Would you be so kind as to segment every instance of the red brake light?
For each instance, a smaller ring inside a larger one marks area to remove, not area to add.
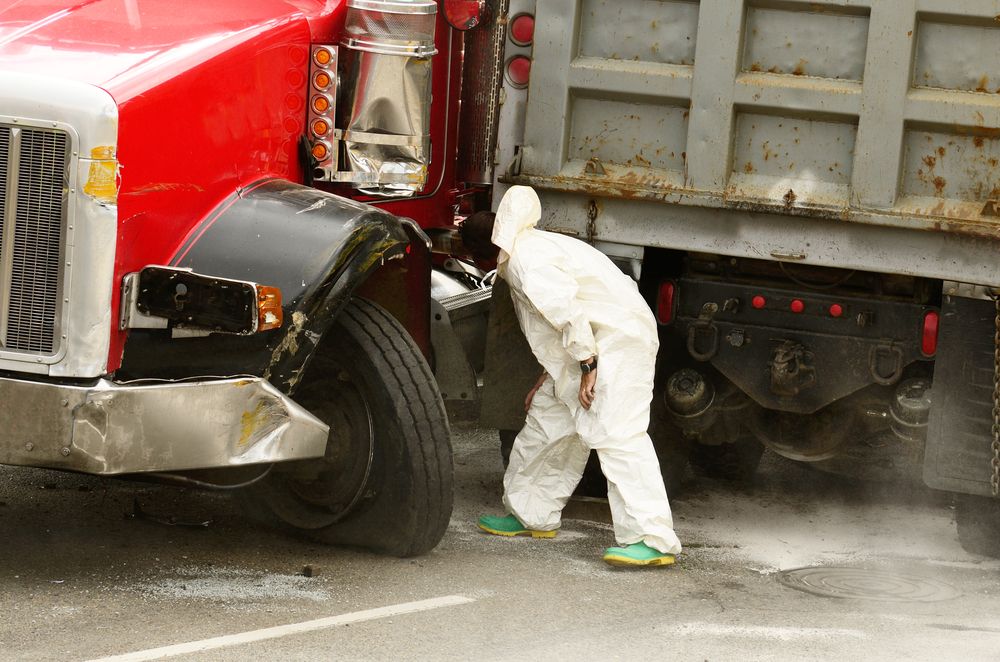
[[[923,322],[921,345],[921,351],[924,356],[933,356],[936,352],[938,340],[939,322],[939,313],[933,310],[926,312]]]
[[[660,284],[657,303],[657,317],[659,322],[664,325],[670,324],[673,320],[674,312],[676,285],[671,281],[666,281]]]
[[[527,46],[532,45],[535,26],[534,17],[529,14],[519,14],[510,20],[509,29],[509,36],[512,42],[519,46]]]
[[[485,7],[485,0],[445,0],[443,4],[445,16],[449,24],[452,27],[458,30],[468,30],[474,28],[481,22]]]
[[[508,61],[506,69],[506,76],[509,83],[516,88],[523,88],[527,87],[530,76],[531,64],[531,59],[523,55],[516,55]]]
[[[831,317],[838,318],[843,315],[843,307],[839,304],[831,304],[829,308],[829,313]]]
[[[751,299],[751,304],[754,309],[763,309],[766,305],[766,298],[760,295],[756,295]]]
[[[790,304],[790,310],[794,313],[801,313],[804,311],[805,305],[803,301],[798,299],[793,299]]]

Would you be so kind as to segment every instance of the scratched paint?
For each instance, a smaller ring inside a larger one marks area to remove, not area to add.
[[[866,9],[835,7],[828,7],[820,11],[804,11],[804,9],[818,9],[817,5],[801,5],[792,10],[751,7],[747,10],[745,45],[742,61],[743,71],[852,80],[862,80],[867,49],[869,21]]]
[[[683,171],[687,136],[688,109],[683,106],[579,97],[573,100],[571,133],[568,153],[571,160],[586,161],[596,156],[603,163],[664,170]]]
[[[686,0],[642,0],[627,2],[612,0],[583,0],[581,17],[582,24],[580,54],[584,56],[621,60],[681,65],[690,65],[694,63],[699,7],[699,3]]]
[[[978,218],[989,200],[1000,200],[1000,131],[987,132],[972,129],[961,132],[921,130],[908,131],[905,136],[905,153],[903,170],[901,206],[916,213],[954,218]]]
[[[997,58],[1000,53],[1000,22],[984,17],[971,24],[964,22],[950,23],[926,20],[918,24],[916,55],[912,82],[914,86],[994,94],[1000,94],[1000,69]]]
[[[857,127],[851,122],[822,121],[788,116],[741,113],[737,118],[734,142],[733,171],[727,196],[753,200],[781,199],[785,207],[804,204],[847,207],[848,189],[851,178]]]

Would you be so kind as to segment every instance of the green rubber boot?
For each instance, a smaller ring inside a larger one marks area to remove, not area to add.
[[[643,542],[639,542],[621,547],[611,547],[606,550],[602,559],[607,563],[614,566],[667,566],[675,563],[675,555],[664,553],[650,547]]]
[[[556,530],[544,531],[527,529],[513,514],[501,517],[493,516],[484,516],[479,518],[478,523],[479,528],[488,533],[495,535],[511,537],[516,536],[530,536],[533,538],[552,538],[556,536]]]

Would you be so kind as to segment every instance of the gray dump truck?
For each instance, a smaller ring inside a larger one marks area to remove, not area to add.
[[[1000,260],[1000,3],[995,0],[701,0],[502,0],[492,35],[469,33],[466,68],[503,44],[493,77],[499,114],[481,113],[479,151],[496,157],[481,171],[496,206],[505,185],[533,185],[543,201],[542,227],[594,243],[636,278],[660,323],[662,346],[654,405],[654,435],[668,483],[687,459],[711,472],[732,476],[750,475],[765,447],[785,457],[876,479],[909,474],[932,488],[956,493],[959,537],[970,551],[995,554],[1000,540],[998,411],[997,396]],[[508,444],[523,420],[523,395],[537,368],[514,357],[525,348],[505,297],[493,295],[481,421],[499,428]]]

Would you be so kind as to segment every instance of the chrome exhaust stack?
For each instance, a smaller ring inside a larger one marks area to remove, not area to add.
[[[324,168],[317,180],[350,183],[362,193],[387,197],[410,197],[425,187],[430,159],[430,125],[432,56],[436,54],[435,35],[437,3],[431,0],[348,0],[345,30],[341,43],[340,64],[342,97],[338,112],[334,151],[339,157],[334,168]]]

